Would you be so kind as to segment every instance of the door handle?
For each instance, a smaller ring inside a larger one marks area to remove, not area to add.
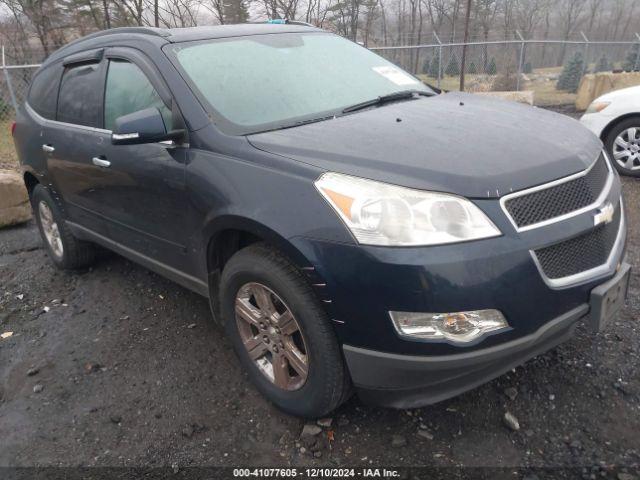
[[[43,149],[41,150],[47,153],[52,153],[56,150],[55,149],[52,145],[48,144],[43,144],[41,148]]]
[[[97,157],[93,157],[92,159],[92,163],[97,166],[105,168],[109,167],[111,165],[110,161],[107,160],[103,158]]]

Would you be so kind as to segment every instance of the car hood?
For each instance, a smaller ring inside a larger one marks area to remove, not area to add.
[[[248,139],[256,148],[316,166],[322,169],[419,189],[449,192],[474,198],[493,198],[569,175],[585,169],[596,159],[601,149],[601,141],[578,122],[566,116],[520,104],[465,93],[448,93],[440,95],[395,103],[297,127],[249,135]]]

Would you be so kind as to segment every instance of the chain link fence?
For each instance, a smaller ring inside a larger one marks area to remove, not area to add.
[[[575,93],[583,74],[605,71],[640,71],[640,35],[634,41],[601,41],[593,42],[586,39],[573,41],[535,40],[526,40],[521,37],[514,40],[460,43],[440,43],[435,35],[435,43],[413,46],[371,47],[372,50],[431,84],[446,90],[459,90],[463,55],[465,59],[464,66],[464,90],[473,92],[533,90],[537,105],[547,106],[569,104],[575,102]]]
[[[583,74],[600,71],[640,71],[640,35],[631,41],[603,41],[591,42],[583,35],[581,40],[564,41],[544,40],[526,40],[518,35],[516,39],[459,43],[441,43],[435,33],[431,44],[369,48],[389,60],[420,77],[423,81],[447,90],[459,90],[463,54],[465,58],[464,67],[464,90],[473,92],[533,90],[536,105],[551,106],[571,104],[575,102],[575,92]],[[0,65],[0,168],[15,166],[15,155],[9,130],[17,107],[25,100],[31,79],[45,55],[42,51],[19,48],[8,49],[2,46],[2,61]]]
[[[33,75],[39,67],[38,63],[18,65],[10,64],[11,55],[6,51],[4,46],[0,46],[0,140],[0,168],[15,168],[17,161],[11,135],[11,126],[15,117],[15,113],[17,106],[24,101]],[[38,61],[42,61],[42,54],[35,52],[35,57]]]

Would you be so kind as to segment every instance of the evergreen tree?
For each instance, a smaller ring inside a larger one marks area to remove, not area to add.
[[[497,73],[497,69],[495,57],[492,57],[490,60],[486,70],[488,71],[486,73],[490,75],[496,75]]]
[[[445,69],[445,74],[451,76],[456,76],[460,74],[460,68],[458,59],[456,54],[453,52],[450,57],[447,65]]]
[[[474,62],[471,62],[466,68],[466,72],[470,74],[477,74],[477,68]]]
[[[426,75],[429,75],[430,69],[430,64],[431,60],[427,57],[426,57],[423,63],[422,69],[422,73]]]
[[[523,73],[528,74],[532,73],[532,64],[529,62],[528,62],[524,64],[523,69]]]
[[[625,60],[622,67],[625,72],[638,71],[640,70],[640,62],[639,58],[640,50],[640,43],[636,43],[628,52]]]
[[[430,63],[429,76],[434,78],[438,78],[440,68],[439,57],[438,55],[434,55]]]
[[[603,54],[595,65],[594,72],[603,72],[610,71],[612,70],[612,66],[607,57]]]
[[[581,52],[576,52],[572,58],[566,63],[557,82],[556,89],[561,90],[567,90],[568,92],[575,93],[578,87],[584,71],[584,60]]]

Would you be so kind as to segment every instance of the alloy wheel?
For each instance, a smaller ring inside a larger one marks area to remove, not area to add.
[[[306,381],[309,370],[309,360],[305,343],[300,326],[291,311],[281,298],[266,286],[255,282],[244,284],[237,292],[235,303],[235,318],[242,342],[251,359],[257,366],[259,370],[268,380],[281,389],[289,391],[297,390],[303,386]]]
[[[45,238],[55,257],[62,258],[64,250],[60,234],[59,228],[53,217],[52,211],[45,201],[40,201],[38,206],[41,225]]]
[[[616,162],[622,167],[628,170],[636,170],[640,169],[640,127],[630,127],[620,133],[616,138],[613,145],[613,155]]]

